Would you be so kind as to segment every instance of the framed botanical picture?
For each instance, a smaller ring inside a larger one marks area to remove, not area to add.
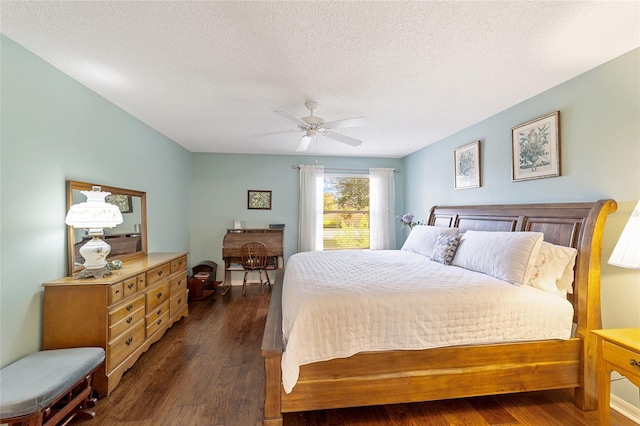
[[[560,176],[561,172],[560,151],[560,112],[557,111],[516,126],[511,129],[512,151],[512,181],[519,181]]]
[[[248,209],[256,209],[271,210],[271,203],[272,191],[268,190],[248,190]]]
[[[112,194],[105,197],[105,201],[108,203],[113,204],[119,207],[121,213],[133,213],[132,200],[131,196],[115,194]]]
[[[460,147],[454,150],[454,189],[461,189],[476,188],[481,186],[480,165],[480,141],[476,141]]]

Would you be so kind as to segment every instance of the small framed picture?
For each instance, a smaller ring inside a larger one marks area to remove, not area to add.
[[[121,213],[133,213],[132,200],[131,196],[116,194],[112,194],[105,197],[105,201],[108,203],[113,204],[119,207]]]
[[[272,191],[268,190],[248,190],[248,209],[254,209],[271,210]]]
[[[454,150],[454,189],[461,189],[476,188],[481,186],[480,165],[480,141],[476,141],[460,147]]]
[[[561,176],[560,145],[560,112],[557,111],[511,128],[512,152],[512,181],[520,181]]]

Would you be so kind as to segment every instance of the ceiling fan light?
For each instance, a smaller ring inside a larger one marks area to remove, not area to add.
[[[308,136],[309,135],[306,135],[302,137],[300,142],[296,150],[298,152],[306,151],[309,145],[313,138]]]

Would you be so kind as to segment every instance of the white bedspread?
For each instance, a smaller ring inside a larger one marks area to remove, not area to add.
[[[567,300],[528,286],[519,287],[483,274],[452,266],[447,266],[431,261],[425,257],[408,251],[389,250],[385,251],[332,251],[299,253],[290,257],[286,265],[282,299],[285,348],[282,359],[282,379],[285,392],[290,393],[298,379],[300,365],[353,355],[361,351],[403,350],[474,344],[569,338],[571,334],[573,307]]]

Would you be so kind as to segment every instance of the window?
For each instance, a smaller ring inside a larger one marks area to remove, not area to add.
[[[323,250],[352,249],[370,249],[369,176],[349,176],[325,175],[324,179],[323,202]]]

